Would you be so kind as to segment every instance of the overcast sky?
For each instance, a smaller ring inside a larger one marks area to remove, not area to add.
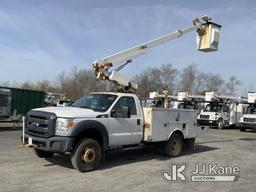
[[[256,61],[256,1],[239,0],[227,1],[204,1],[136,0],[74,0],[70,1],[58,0],[44,0],[40,1],[32,0],[0,0],[0,81],[21,82],[28,80],[35,81],[45,79],[53,81],[60,72],[69,70],[74,65],[84,68],[90,69],[93,61],[143,42],[177,30],[191,26],[192,20],[196,17],[206,15],[212,16],[213,21],[222,25],[219,52],[203,53],[196,50],[195,33],[191,33],[183,37],[152,49],[149,53],[134,60],[122,73],[133,76],[149,66],[156,67],[166,63],[172,63],[176,68],[180,69],[192,64],[197,64],[200,71],[218,73],[226,79],[232,75],[237,76],[242,82],[241,92],[246,89],[255,88]]]

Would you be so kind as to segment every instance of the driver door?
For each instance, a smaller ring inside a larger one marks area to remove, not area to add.
[[[142,129],[143,123],[141,118],[138,114],[138,113],[135,101],[133,97],[124,96],[124,97],[119,98],[119,99],[114,106],[111,111],[109,124],[110,130],[110,145],[114,146],[119,145],[124,145],[137,144],[141,141],[142,135]],[[121,110],[124,108],[128,108],[128,116],[126,117],[114,117],[116,116],[112,113],[115,113],[115,111]]]
[[[230,119],[230,108],[228,106],[224,105],[223,108],[223,117],[225,124],[229,123]]]

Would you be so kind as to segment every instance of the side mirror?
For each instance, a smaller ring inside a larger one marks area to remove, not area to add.
[[[118,118],[130,118],[130,114],[129,109],[128,107],[122,107],[122,109],[117,109],[119,110],[115,109],[112,109],[111,112],[111,117]]]

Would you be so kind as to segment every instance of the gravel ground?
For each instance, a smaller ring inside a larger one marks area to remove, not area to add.
[[[235,129],[230,129],[220,130],[210,129],[202,138],[198,138],[196,142],[196,149],[194,153],[185,152],[180,157],[174,158],[167,158],[156,154],[154,149],[150,148],[142,149],[138,148],[134,149],[113,151],[109,153],[106,161],[95,171],[87,173],[80,173],[73,169],[68,156],[55,155],[54,157],[46,159],[40,159],[36,157],[31,148],[26,148],[19,146],[21,131],[17,130],[0,130],[0,191],[27,192],[41,192],[60,191],[64,192],[77,191],[102,191],[170,191],[178,190],[187,191],[248,191],[255,191],[256,187],[255,179],[256,175],[256,132],[253,131],[241,132]],[[209,163],[221,166],[236,166],[240,167],[240,176],[237,182],[193,182],[190,180],[192,168],[193,170],[196,164],[211,164]],[[181,163],[186,162],[188,166],[186,172],[188,180],[186,183],[164,181],[161,175],[161,170],[169,170],[170,163]]]

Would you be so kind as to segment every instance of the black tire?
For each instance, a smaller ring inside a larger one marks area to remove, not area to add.
[[[102,153],[100,145],[96,140],[88,138],[84,139],[78,144],[73,153],[71,160],[72,164],[74,168],[81,172],[86,172],[94,170],[97,168],[102,158]]]
[[[217,122],[217,126],[216,124],[218,130],[219,128],[220,130],[224,128],[224,123],[223,119],[219,119]]]
[[[49,152],[45,151],[35,148],[34,147],[34,151],[36,155],[40,158],[52,157],[54,153],[53,152]]]
[[[247,130],[244,128],[240,128],[241,133],[242,132],[245,132]]]
[[[180,155],[182,151],[183,143],[183,139],[181,135],[177,133],[173,133],[169,140],[169,141],[166,142],[164,146],[165,154],[166,155],[170,157],[176,157]]]

